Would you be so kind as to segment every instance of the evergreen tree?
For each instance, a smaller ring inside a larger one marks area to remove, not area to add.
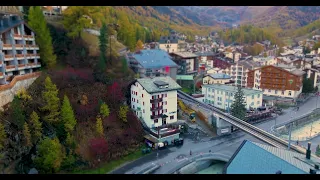
[[[55,84],[53,84],[49,76],[45,80],[45,90],[42,94],[42,96],[45,102],[45,104],[42,108],[43,111],[47,111],[49,113],[43,118],[49,123],[55,123],[59,121],[59,113],[60,115],[59,108],[60,104],[58,94],[58,90]]]
[[[246,118],[246,104],[244,100],[244,94],[242,90],[241,86],[238,86],[237,91],[234,95],[234,100],[231,106],[230,112],[231,110],[231,115],[232,115],[242,120],[245,120]]]
[[[0,151],[4,148],[4,144],[6,139],[6,133],[4,127],[4,126],[0,121]]]
[[[99,136],[103,136],[104,132],[103,127],[103,123],[101,117],[97,117],[96,122],[96,129],[97,133]]]
[[[119,113],[120,114],[118,114],[120,119],[124,122],[127,122],[127,113],[129,109],[128,106],[124,105],[122,105],[121,107],[120,105]]]
[[[101,29],[100,28],[99,44],[100,54],[99,61],[96,66],[94,72],[94,76],[97,81],[106,83],[107,78],[105,73],[106,69],[107,55],[106,56],[107,48],[108,39],[107,34],[107,26],[104,22]]]
[[[139,39],[136,44],[136,49],[137,51],[142,50],[144,46],[143,42]]]
[[[27,123],[25,121],[23,128],[23,133],[25,141],[25,145],[28,147],[31,147],[32,145],[31,138],[31,134]]]
[[[22,106],[21,100],[16,96],[14,96],[14,98],[12,102],[11,103],[11,110],[12,108],[11,118],[12,122],[13,122],[17,125],[19,129],[22,129],[25,122],[25,117]]]
[[[51,35],[44,16],[40,6],[36,6],[34,7],[30,7],[28,17],[28,23],[30,27],[34,30],[36,34],[35,38],[40,50],[40,56],[43,63],[47,68],[53,68],[56,64],[56,55],[54,54]]]
[[[64,127],[66,132],[71,132],[73,131],[75,126],[77,122],[75,118],[75,116],[71,105],[69,100],[67,96],[65,94],[63,101],[61,109],[61,117],[63,124],[64,122]]]
[[[314,91],[313,80],[310,78],[304,78],[303,81],[303,87],[302,92],[305,93],[312,93]]]
[[[122,70],[125,75],[127,75],[128,71],[128,66],[127,61],[125,57],[123,57],[121,58],[122,64]]]
[[[37,166],[37,168],[47,173],[54,173],[58,171],[59,171],[62,162],[65,157],[65,154],[63,150],[63,146],[59,142],[58,138],[52,139],[50,139],[46,137],[46,138],[41,141],[40,141],[37,152],[37,156],[34,161]]]
[[[66,138],[65,143],[66,141],[66,144],[69,148],[74,149],[75,145],[75,141],[73,136],[68,132]]]
[[[102,116],[104,118],[109,116],[110,112],[108,105],[104,103],[102,103],[100,107],[100,113]]]
[[[32,139],[35,144],[41,137],[42,135],[42,124],[39,120],[39,117],[35,111],[33,111],[30,116],[30,122],[29,120],[30,126],[30,127],[32,134]]]

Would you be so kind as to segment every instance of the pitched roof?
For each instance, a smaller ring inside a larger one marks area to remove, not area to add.
[[[281,171],[283,175],[284,174],[309,174],[310,168],[314,169],[314,164],[318,164],[320,163],[319,159],[311,156],[310,160],[306,159],[304,154],[293,152],[286,149],[278,148],[271,146],[252,142],[245,140],[230,160],[226,166],[225,170],[227,174],[276,174],[277,171]]]
[[[190,58],[197,57],[199,56],[195,54],[190,52],[172,52],[172,54],[177,55],[183,58]]]
[[[206,84],[201,86],[204,87],[220,90],[222,91],[235,92],[237,91],[237,87],[235,86],[228,85],[222,84]],[[263,92],[258,90],[245,88],[242,88],[242,90],[245,96],[253,94],[258,94],[256,93],[263,94]]]
[[[15,14],[22,15],[22,13],[19,9],[19,6],[0,6],[0,14]]]
[[[137,81],[147,92],[151,94],[153,93],[169,91],[181,89],[181,86],[174,81],[171,77],[167,76],[163,77],[159,77],[149,78],[143,78],[137,79]],[[154,83],[158,83],[159,82],[163,82],[168,83],[168,88],[160,88]]]
[[[168,40],[169,40],[171,44],[173,43],[177,44],[179,39],[179,37],[174,35],[172,36],[173,35],[169,36],[161,36],[160,40],[159,41],[160,44],[166,44]]]
[[[177,64],[173,62],[171,58],[168,54],[168,53],[160,49],[152,49],[148,50],[141,50],[139,54],[134,54],[132,55],[139,63],[142,67],[147,68],[162,68],[166,66],[173,67],[177,67]]]
[[[255,69],[249,71],[254,71],[259,70],[263,68],[265,68],[272,67],[280,70],[285,71],[293,75],[298,76],[300,76],[291,72],[293,71],[289,71],[284,69],[280,67],[278,67],[274,65],[268,65],[266,66],[265,66]]]

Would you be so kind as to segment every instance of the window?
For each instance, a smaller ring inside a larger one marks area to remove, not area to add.
[[[252,95],[252,99],[254,99],[254,95]]]
[[[172,115],[171,117],[170,115],[170,120],[174,119],[174,115]]]
[[[228,92],[226,92],[226,95],[228,95]]]
[[[271,92],[271,89],[269,89],[268,92]]]
[[[143,93],[142,96],[143,98]]]
[[[137,91],[136,94],[137,95],[138,95]]]
[[[275,90],[275,94],[279,93],[277,92],[279,91]]]
[[[145,113],[145,110],[143,108],[143,113]]]
[[[135,109],[135,106],[133,104],[132,108]]]
[[[283,90],[281,94],[284,95],[284,91]]]
[[[165,109],[164,113],[167,113],[167,109]]]
[[[233,93],[230,93],[230,96],[233,96]]]
[[[156,119],[155,118],[154,123],[158,123],[158,119]]]
[[[260,101],[257,101],[257,105],[261,104],[260,103]]]
[[[288,95],[291,96],[291,91],[289,91]]]
[[[166,100],[164,105],[167,105],[167,101]]]
[[[144,101],[143,104],[144,106]]]
[[[139,103],[138,99],[137,98],[137,103]]]

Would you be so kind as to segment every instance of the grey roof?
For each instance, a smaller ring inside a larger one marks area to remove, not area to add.
[[[143,78],[137,79],[137,81],[147,92],[151,94],[152,93],[163,92],[168,91],[181,89],[181,86],[174,81],[171,77],[167,76],[163,77],[159,77],[149,78]],[[168,83],[168,88],[164,88],[162,89],[157,86],[154,82],[158,82],[156,81],[162,81],[166,83]]]
[[[235,92],[237,91],[237,87],[235,86],[220,84],[205,84],[207,85],[203,85],[202,87],[211,88],[219,90],[231,92]],[[260,93],[258,94],[263,94],[263,92],[258,90],[250,89],[246,88],[242,88],[242,90],[245,96]]]
[[[303,71],[298,69],[296,69],[292,71],[289,71],[293,74],[300,76],[306,73],[306,72]]]
[[[161,36],[160,40],[159,41],[160,44],[167,44],[168,39],[172,45],[173,42],[174,43],[176,43],[177,45],[179,38],[180,37],[173,35],[169,36]]]
[[[280,68],[291,69],[295,69],[296,67],[292,65],[280,64],[276,64],[278,65],[273,65]]]
[[[259,62],[256,62],[252,60],[244,60],[236,62],[238,63],[238,66],[242,66],[247,69],[252,69],[256,67],[260,67],[261,66]]]
[[[217,53],[211,52],[196,52],[195,54],[199,56],[213,56]]]
[[[173,67],[177,67],[177,64],[173,62],[171,58],[168,54],[168,53],[160,49],[153,49],[149,50],[141,50],[139,54],[134,54],[132,55],[138,62],[142,67],[147,68],[162,68],[166,66]]]
[[[228,79],[232,78],[228,75],[223,73],[218,73],[214,74],[209,74],[205,76],[209,76],[212,77],[214,79]]]
[[[261,144],[256,143],[245,140],[228,164],[227,169],[227,174],[276,174],[277,171],[281,171],[283,175],[284,174],[309,174],[310,168],[314,169],[314,164],[319,164],[319,159],[311,156],[310,160],[306,159],[304,154],[293,152],[286,149],[277,148],[272,146]]]
[[[190,58],[197,57],[199,56],[195,54],[190,52],[173,52],[172,54],[178,55],[179,56],[183,58]]]

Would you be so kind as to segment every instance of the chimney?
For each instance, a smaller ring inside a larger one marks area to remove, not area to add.
[[[310,159],[311,153],[311,142],[308,142],[308,148],[306,152],[306,158],[309,159]]]

